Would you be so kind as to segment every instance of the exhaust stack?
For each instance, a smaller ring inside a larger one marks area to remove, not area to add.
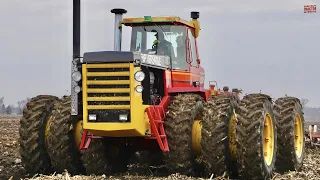
[[[80,42],[80,36],[81,38],[80,31],[81,23],[80,14],[81,16],[80,8],[80,4],[81,4],[80,0],[73,0],[73,59],[79,58],[80,56],[80,49],[81,51]]]
[[[122,28],[120,24],[120,23],[122,20],[122,15],[128,12],[124,9],[120,9],[116,8],[117,9],[112,9],[111,12],[115,14],[115,18],[114,33],[114,51],[121,51],[121,47],[122,33]]]

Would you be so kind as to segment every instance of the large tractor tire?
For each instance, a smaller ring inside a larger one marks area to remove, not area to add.
[[[297,171],[301,170],[305,156],[305,147],[304,120],[304,116],[300,102],[300,100],[294,97],[283,97],[275,100],[274,110],[277,122],[278,122],[277,132],[278,144],[278,151],[276,164],[276,168],[278,172],[283,172],[291,170],[292,171],[296,170]]]
[[[98,139],[92,139],[88,149],[82,150],[81,151],[82,156],[81,157],[83,164],[86,169],[86,173],[89,175],[93,175],[91,174],[98,175],[106,174],[110,173],[111,169],[108,162],[107,153],[107,149],[104,143],[104,139],[100,138]]]
[[[161,151],[152,151],[144,150],[136,153],[135,156],[137,158],[137,162],[143,165],[150,166],[159,166],[164,164],[163,157],[163,152]]]
[[[201,113],[201,108],[198,108],[198,104],[202,104],[202,100],[201,97],[195,94],[179,94],[172,99],[168,107],[167,114],[164,124],[166,134],[168,141],[170,151],[164,154],[164,160],[169,173],[178,173],[186,175],[194,175],[194,170],[196,165],[195,160],[195,155],[192,150],[192,126],[195,119],[197,115]]]
[[[131,145],[126,145],[126,143],[108,143],[108,141],[105,142],[108,144],[106,144],[108,151],[108,155],[109,165],[111,168],[111,172],[112,174],[116,173],[123,173],[127,171],[130,158],[132,157],[135,151],[134,150]],[[117,141],[117,139],[114,140]]]
[[[73,174],[80,174],[86,171],[85,170],[82,164],[81,159],[79,147],[80,142],[81,138],[81,131],[82,129],[81,122],[74,121],[71,117],[71,100],[69,96],[63,98],[60,102],[56,104],[54,115],[54,119],[50,122],[50,130],[48,134],[48,153],[50,156],[52,165],[57,173],[62,173],[66,169],[69,173]]]
[[[236,96],[224,94],[220,94],[211,97],[205,104],[204,109],[204,116],[202,122],[202,135],[201,142],[203,159],[205,163],[207,173],[212,173],[217,176],[221,176],[225,172],[229,172],[229,176],[232,178],[237,177],[236,147],[236,128],[237,122],[236,122],[238,107]]]
[[[40,95],[33,98],[27,103],[26,107],[23,112],[23,115],[20,121],[20,125],[19,132],[20,136],[19,140],[20,146],[20,153],[24,167],[27,172],[32,175],[37,173],[46,174],[53,172],[53,168],[51,164],[49,156],[46,149],[46,134],[48,130],[47,124],[52,118],[52,111],[54,108],[54,104],[59,101],[59,98],[54,96],[48,95]]]
[[[261,94],[250,94],[245,96],[244,96],[240,103],[237,130],[237,150],[238,162],[241,167],[240,174],[241,178],[246,179],[269,179],[272,175],[275,168],[275,163],[277,147],[277,134],[276,123],[275,118],[273,112],[273,107],[271,98],[267,95]]]
[[[95,174],[96,175],[108,174],[119,173],[125,172],[127,170],[127,166],[130,158],[133,153],[133,151],[130,146],[126,146],[119,144],[114,144],[110,142],[108,138],[93,138],[88,148],[89,149],[81,150],[82,155],[81,157],[83,164],[86,169],[86,173],[89,175]]]

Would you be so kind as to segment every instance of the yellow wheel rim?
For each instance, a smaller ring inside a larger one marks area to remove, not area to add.
[[[274,128],[272,119],[269,113],[267,114],[266,115],[264,121],[263,138],[263,153],[265,162],[268,166],[271,165],[273,159],[274,149]]]
[[[228,133],[229,141],[229,148],[231,155],[231,157],[234,161],[236,158],[236,131],[237,121],[236,123],[237,118],[235,113],[233,113],[230,120],[229,125]]]
[[[45,132],[44,137],[45,135],[45,143],[47,146],[48,141],[48,137],[50,130],[50,124],[53,118],[52,114],[48,119],[45,126]]]
[[[80,144],[83,132],[83,121],[81,120],[77,122],[75,127],[74,130],[74,135],[75,143],[77,146],[78,148],[80,145]]]
[[[194,120],[192,127],[192,148],[193,152],[194,152],[198,155],[202,154],[201,153],[202,148],[201,147],[201,136],[202,138],[201,134],[202,126],[201,120]]]
[[[298,158],[300,158],[302,154],[303,146],[303,127],[301,117],[297,114],[295,118],[294,135],[295,135],[294,142],[295,148],[295,152]]]

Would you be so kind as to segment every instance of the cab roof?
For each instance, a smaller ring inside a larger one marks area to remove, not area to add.
[[[143,16],[145,17],[131,18],[124,18],[121,23],[127,26],[134,26],[140,24],[160,23],[163,24],[161,23],[167,24],[165,23],[170,23],[184,25],[190,27],[195,28],[194,24],[181,18],[176,16],[171,16],[159,17]]]

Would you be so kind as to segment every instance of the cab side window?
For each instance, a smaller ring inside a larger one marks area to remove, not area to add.
[[[190,62],[191,66],[196,67],[198,67],[197,58],[197,54],[196,50],[195,39],[192,34],[189,28],[188,30],[189,46]]]
[[[142,37],[142,32],[138,31],[137,32],[136,42],[135,51],[141,52]]]

